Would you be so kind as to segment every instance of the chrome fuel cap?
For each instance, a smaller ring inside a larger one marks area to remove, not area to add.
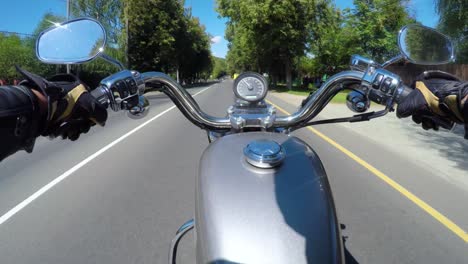
[[[263,168],[272,168],[277,166],[281,164],[285,157],[284,151],[281,145],[274,141],[270,140],[256,140],[249,143],[244,149],[244,154],[246,159],[248,163],[256,167]]]

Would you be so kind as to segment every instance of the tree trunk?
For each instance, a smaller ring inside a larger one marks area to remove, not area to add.
[[[292,88],[292,79],[291,64],[290,62],[286,62],[285,66],[286,74],[286,82],[288,90],[291,90]]]
[[[272,85],[275,89],[277,86],[277,78],[276,74],[271,74],[270,76],[271,78]]]
[[[131,68],[130,65],[129,57],[128,53],[129,49],[128,44],[129,46],[129,33],[130,35],[128,16],[128,4],[124,2],[124,7],[125,25],[125,58],[126,64],[129,69]]]

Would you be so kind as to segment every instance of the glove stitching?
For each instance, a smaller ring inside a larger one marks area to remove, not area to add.
[[[71,116],[78,100],[82,94],[87,91],[83,85],[79,85],[68,93],[66,96],[66,100],[68,103],[67,107],[60,117],[56,120],[62,120],[69,116]]]
[[[425,99],[425,100],[428,105],[431,112],[438,115],[442,116],[446,116],[444,112],[440,110],[439,106],[440,102],[439,97],[438,97],[428,89],[426,85],[422,82],[417,82],[416,85],[416,89],[418,89],[422,94]]]

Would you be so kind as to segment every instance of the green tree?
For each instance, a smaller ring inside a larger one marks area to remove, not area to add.
[[[14,66],[17,65],[25,65],[29,59],[28,56],[30,52],[28,52],[27,47],[24,42],[19,36],[13,35],[8,35],[0,33],[0,78],[13,79],[19,77]]]
[[[126,32],[122,30],[125,28],[121,21],[124,10],[123,5],[125,4],[120,0],[75,0],[71,2],[70,10],[73,17],[89,17],[98,20],[103,26],[106,32],[107,38],[107,44],[105,48],[105,53],[110,56],[117,59],[122,62],[126,62],[126,58],[125,54],[126,50]],[[99,81],[109,75],[114,73],[119,69],[114,65],[102,60],[98,59],[89,63],[74,66],[74,71],[79,74],[81,78],[87,81],[92,86],[98,85]]]
[[[37,36],[43,31],[47,29],[55,26],[55,23],[61,23],[67,20],[66,19],[66,18],[62,16],[57,15],[50,12],[48,12],[44,14],[42,18],[37,25],[32,33],[34,37],[31,39],[34,43],[35,41]]]
[[[211,72],[212,77],[217,79],[227,74],[227,67],[226,60],[222,58],[214,57],[213,58],[213,69],[212,74]]]
[[[441,31],[449,35],[454,41],[456,45],[457,51],[457,62],[462,63],[468,63],[468,2],[464,0],[435,0],[436,10],[440,16],[438,27]]]
[[[354,4],[355,8],[352,10],[347,22],[349,27],[356,33],[350,35],[352,41],[359,44],[361,54],[365,55],[377,61],[383,61],[392,57],[398,53],[398,49],[396,43],[396,37],[400,29],[405,25],[415,22],[414,18],[409,16],[407,8],[409,0],[354,0]]]
[[[260,62],[261,58],[259,54],[255,52],[260,49],[258,43],[255,43],[254,38],[251,36],[254,34],[247,29],[242,27],[238,27],[234,25],[228,25],[226,31],[226,37],[229,42],[228,47],[229,47],[229,51],[226,58],[228,66],[228,71],[232,74],[236,72],[252,70],[263,71],[260,67]]]
[[[48,64],[41,63],[36,57],[35,51],[36,37],[42,31],[52,26],[54,22],[60,22],[64,21],[64,17],[57,16],[51,13],[46,13],[38,24],[33,33],[32,37],[21,38],[15,35],[10,35],[0,34],[0,77],[10,79],[21,78],[15,68],[15,64],[27,70],[43,76],[49,76],[55,73],[57,69],[57,66]]]
[[[210,47],[210,36],[205,31],[205,27],[200,22],[198,18],[191,16],[190,10],[186,10],[185,15],[180,22],[181,23],[175,37],[175,56],[173,55],[176,65],[176,71],[179,71],[181,79],[191,82],[194,79],[207,79],[211,73],[212,65]]]
[[[125,2],[127,6],[128,30],[129,38],[128,49],[129,63],[131,67],[138,67],[141,71],[157,70],[161,70],[168,73],[170,69],[174,69],[176,65],[174,58],[175,50],[175,36],[179,29],[181,23],[180,20],[183,16],[183,6],[179,1],[173,0],[157,0],[153,1],[141,0],[129,0]]]
[[[120,19],[123,11],[122,4],[122,0],[73,0],[70,7],[71,13],[74,17],[89,17],[94,18],[99,21],[103,26],[107,32],[108,41],[112,44],[119,44],[120,37],[123,26]]]
[[[311,35],[309,24],[313,24],[315,8],[320,0],[286,0],[282,1],[268,0],[255,1],[251,0],[217,0],[218,10],[221,16],[228,18],[228,25],[226,37],[229,42],[228,64],[232,65],[240,70],[247,70],[268,71],[274,80],[283,70],[287,85],[290,89],[292,85],[292,73],[295,59],[305,54],[306,45]]]
[[[314,33],[309,45],[310,51],[314,56],[315,66],[313,72],[320,74],[326,73],[331,74],[348,68],[350,56],[356,54],[360,54],[381,62],[398,54],[397,42],[396,40],[399,29],[404,25],[416,22],[408,13],[407,6],[407,0],[355,0],[353,9],[338,10],[333,4],[324,2],[317,8],[315,18],[321,23],[314,23],[312,32]]]
[[[125,3],[125,19],[129,21],[127,30],[129,39],[128,46],[129,65],[143,71],[157,70],[169,73],[174,73],[179,72],[182,78],[191,81],[196,78],[208,77],[211,72],[210,37],[206,34],[204,26],[200,22],[198,18],[192,16],[190,10],[184,9],[184,2],[179,0],[156,0],[152,1],[140,0],[127,0]]]
[[[315,14],[315,18],[319,23],[313,23],[313,35],[308,45],[310,52],[314,55],[312,59],[314,63],[309,66],[312,67],[309,72],[318,75],[326,73],[331,74],[347,68],[349,64],[350,55],[357,53],[361,54],[362,48],[357,40],[359,32],[349,23],[352,15],[349,9],[342,11],[336,8],[332,3],[326,2],[322,2],[318,7]]]

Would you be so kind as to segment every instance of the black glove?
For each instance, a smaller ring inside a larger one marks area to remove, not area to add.
[[[397,112],[397,117],[402,118],[412,116],[414,122],[421,124],[424,129],[431,129],[438,130],[440,126],[446,129],[451,129],[455,123],[465,124],[465,138],[468,138],[468,104],[467,100],[468,94],[468,82],[461,82],[455,77],[446,73],[438,71],[428,71],[419,76],[413,85],[414,90],[406,97],[402,103],[398,105]]]
[[[44,136],[56,137],[61,135],[63,139],[77,140],[80,134],[88,132],[91,126],[97,124],[104,126],[107,119],[107,110],[100,105],[91,95],[81,81],[73,75],[67,74],[57,75],[48,80],[21,69],[17,68],[20,73],[27,79],[20,84],[38,89],[48,100],[48,114],[41,134]]]

